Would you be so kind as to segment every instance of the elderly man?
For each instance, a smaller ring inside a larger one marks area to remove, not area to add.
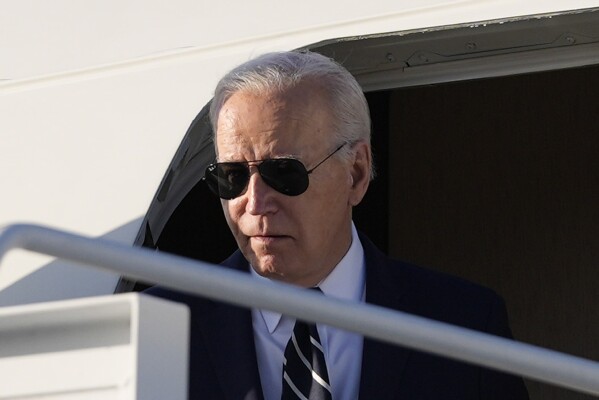
[[[388,259],[365,237],[358,233],[352,222],[352,208],[361,202],[373,175],[368,105],[359,85],[347,71],[333,61],[314,53],[283,52],[264,55],[248,62],[228,73],[218,84],[210,113],[215,135],[216,162],[207,167],[205,178],[211,190],[222,199],[222,209],[239,248],[222,266],[252,273],[258,279],[268,279],[320,290],[326,296],[371,303],[502,336],[511,336],[502,299],[489,290],[451,277]],[[316,326],[265,310],[250,310],[153,287],[149,293],[189,304],[192,315],[190,355],[190,399],[411,399],[528,399],[521,379],[474,366],[366,339],[353,333],[326,326]]]

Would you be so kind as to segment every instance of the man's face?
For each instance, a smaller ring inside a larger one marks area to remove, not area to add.
[[[351,243],[351,218],[353,178],[351,164],[332,156],[310,174],[308,190],[297,196],[287,196],[276,191],[262,180],[255,165],[250,167],[251,176],[245,194],[231,200],[222,200],[225,217],[242,253],[260,275],[306,287],[316,285],[327,276],[347,251]],[[338,147],[342,143],[333,143],[333,124],[328,105],[315,88],[305,84],[288,92],[256,95],[245,92],[237,92],[222,106],[217,125],[216,144],[219,162],[260,160],[272,158],[291,157],[300,160],[308,170],[312,168]]]

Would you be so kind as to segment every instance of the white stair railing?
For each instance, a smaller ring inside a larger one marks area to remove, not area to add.
[[[594,395],[599,395],[599,363],[570,355],[499,337],[368,304],[343,301],[326,297],[285,284],[254,279],[249,275],[202,262],[98,239],[93,239],[35,225],[11,225],[0,231],[0,263],[4,254],[11,249],[19,248],[106,269],[136,280],[147,282],[159,282],[161,286],[242,306],[272,310],[310,321],[323,323],[359,333],[368,337],[503,371]]]

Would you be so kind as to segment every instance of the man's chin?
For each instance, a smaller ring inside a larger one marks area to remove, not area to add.
[[[266,263],[261,260],[255,260],[255,262],[251,262],[253,268],[257,274],[261,276],[269,279],[278,280],[282,280],[283,276],[273,263],[270,262]]]

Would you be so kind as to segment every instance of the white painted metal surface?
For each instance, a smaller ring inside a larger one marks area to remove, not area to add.
[[[3,186],[0,201],[0,226],[17,221],[30,221],[131,243],[140,226],[141,220],[185,131],[195,115],[210,99],[217,79],[236,64],[266,51],[287,50],[341,37],[377,34],[565,11],[599,6],[599,0],[463,0],[459,1],[437,0],[359,2],[306,0],[300,3],[263,0],[244,2],[133,0],[78,1],[74,0],[0,0],[0,182]],[[0,305],[111,293],[118,277],[112,274],[79,271],[61,263],[53,263],[46,272],[38,272],[50,259],[17,252],[11,254],[0,274]],[[38,283],[51,281],[54,291],[46,291]]]
[[[4,308],[0,310],[0,365],[0,399],[7,400],[11,399],[94,400],[138,400],[153,398],[187,400],[189,313],[187,306],[139,294],[127,294]]]

